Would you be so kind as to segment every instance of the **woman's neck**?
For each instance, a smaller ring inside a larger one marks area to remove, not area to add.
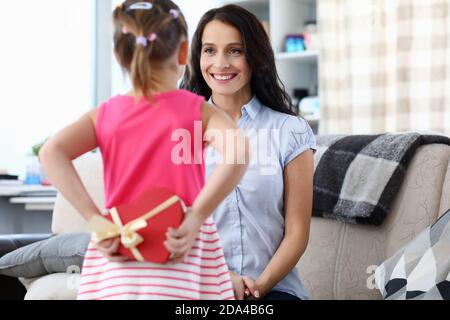
[[[212,96],[212,100],[215,105],[224,111],[236,122],[238,122],[242,116],[242,107],[251,101],[252,95],[250,91],[238,93],[233,95],[224,95],[213,93]]]

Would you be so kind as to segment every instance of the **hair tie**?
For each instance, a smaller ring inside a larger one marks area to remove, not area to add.
[[[157,38],[157,34],[155,33],[151,33],[149,37],[148,36],[148,40],[151,42],[154,42]]]
[[[180,14],[179,10],[173,9],[172,9],[169,11],[172,16],[174,19],[178,19],[180,15]]]
[[[125,11],[127,12],[133,10],[150,10],[153,8],[153,4],[148,2],[136,2],[138,3],[131,4]]]
[[[125,25],[122,29],[122,33],[124,34],[128,34],[129,32],[129,30]]]
[[[148,44],[148,41],[146,37],[142,36],[138,36],[136,39],[136,44],[139,45],[140,45],[146,48]]]

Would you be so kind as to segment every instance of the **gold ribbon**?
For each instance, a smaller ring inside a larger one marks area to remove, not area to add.
[[[143,262],[145,261],[141,253],[136,247],[144,241],[143,237],[138,232],[138,231],[147,227],[148,225],[147,220],[148,220],[160,213],[179,201],[183,208],[184,212],[186,212],[186,208],[183,201],[177,196],[173,196],[139,218],[131,221],[125,225],[123,225],[119,214],[116,208],[111,208],[110,213],[114,223],[99,215],[94,215],[88,222],[87,227],[92,233],[92,241],[98,243],[102,241],[120,236],[121,242],[126,248],[130,250],[137,261]]]

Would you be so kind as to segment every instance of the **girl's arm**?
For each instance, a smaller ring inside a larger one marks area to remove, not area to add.
[[[182,261],[195,240],[201,225],[220,204],[231,193],[242,178],[248,166],[250,148],[248,139],[245,135],[234,123],[225,112],[210,104],[204,103],[202,107],[202,119],[204,126],[206,142],[218,151],[221,155],[223,161],[218,164],[195,201],[190,212],[179,229],[175,230],[170,230],[167,235],[168,239],[165,246],[172,252],[173,262],[177,262]]]
[[[284,175],[285,197],[285,236],[277,251],[266,268],[260,276],[255,282],[253,287],[250,283],[246,283],[252,295],[257,298],[264,296],[283,279],[287,276],[292,269],[295,268],[298,262],[305,251],[309,240],[310,225],[312,213],[313,185],[313,174],[314,158],[312,151],[307,151],[288,164],[285,169]]]
[[[40,161],[46,174],[51,182],[85,219],[88,220],[95,214],[100,214],[99,210],[87,192],[81,180],[72,163],[73,160],[86,153],[95,149],[97,145],[95,130],[96,109],[87,113],[77,121],[60,131],[44,145],[39,154]]]
[[[204,220],[217,208],[234,189],[241,180],[244,175],[249,163],[249,156],[250,148],[249,141],[242,130],[238,129],[236,125],[226,113],[212,105],[205,103],[202,109],[202,121],[204,121],[206,143],[218,151],[222,157],[222,161],[216,167],[214,171],[210,176],[204,187],[198,196],[192,207],[192,212],[200,217]]]

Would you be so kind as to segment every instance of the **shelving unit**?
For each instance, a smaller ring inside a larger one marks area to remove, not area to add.
[[[282,61],[291,61],[301,63],[317,63],[319,55],[318,51],[314,51],[310,50],[312,51],[307,51],[295,53],[285,52],[277,53],[276,56],[276,60],[281,62]]]
[[[308,89],[311,96],[317,96],[319,91],[318,85],[319,63],[319,51],[306,51],[295,53],[289,53],[285,52],[285,40],[287,35],[292,34],[302,34],[305,30],[305,23],[309,21],[317,21],[317,0],[223,0],[221,4],[228,4],[233,3],[241,6],[253,13],[268,27],[270,39],[276,55],[277,68],[281,79],[285,86],[288,93],[293,96],[294,89]],[[318,127],[318,118],[309,118],[305,116],[317,133]]]

